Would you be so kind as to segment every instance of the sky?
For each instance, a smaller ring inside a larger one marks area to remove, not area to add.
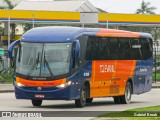
[[[139,7],[140,9],[140,5],[142,1],[142,0],[89,0],[93,5],[99,8],[101,8],[106,11],[112,13],[125,13],[134,14]],[[151,6],[153,6],[157,8],[154,12],[157,14],[160,14],[160,0],[143,0],[146,2],[150,2],[151,4]]]

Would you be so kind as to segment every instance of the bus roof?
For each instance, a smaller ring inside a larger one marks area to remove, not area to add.
[[[74,40],[76,38],[83,35],[83,36],[87,35],[88,36],[99,36],[116,37],[125,37],[142,38],[152,38],[150,34],[146,33],[142,33],[126,31],[122,30],[107,29],[95,28],[87,28],[73,27],[59,26],[55,26],[53,27],[40,27],[32,29],[28,31],[22,36],[21,41],[24,42],[70,42]]]

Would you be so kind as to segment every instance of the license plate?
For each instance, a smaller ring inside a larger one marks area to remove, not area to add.
[[[35,94],[35,98],[44,98],[44,95],[42,94]]]

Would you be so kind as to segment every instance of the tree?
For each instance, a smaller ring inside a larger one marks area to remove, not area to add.
[[[139,14],[155,14],[154,10],[156,10],[156,7],[151,6],[151,3],[149,2],[144,2],[144,0],[143,0],[141,4],[141,7],[137,9],[136,13]]]
[[[13,9],[15,7],[12,3],[11,0],[2,0],[8,5],[8,9]]]
[[[142,0],[141,7],[138,9],[137,9],[136,13],[139,14],[155,14],[154,10],[158,9],[157,8],[153,6],[152,7],[150,2],[146,2],[143,0]],[[159,35],[160,30],[159,32],[159,28],[155,28],[157,27],[153,28],[146,28],[146,30],[147,32],[147,29],[151,31],[148,33],[151,33],[154,37],[155,42],[160,36]],[[145,28],[143,27],[142,27],[140,28]]]
[[[28,23],[24,23],[26,24],[22,24],[23,28],[24,33],[25,32],[33,28],[33,25]]]

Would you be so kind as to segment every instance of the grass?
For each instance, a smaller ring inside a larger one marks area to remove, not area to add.
[[[160,120],[160,105],[158,106],[145,107],[141,108],[131,109],[125,111],[119,112],[113,112],[97,116],[100,117],[106,117],[110,119],[126,120]],[[156,113],[158,117],[149,116],[148,118],[148,116],[146,117],[134,116],[137,115],[139,114],[137,113],[143,113],[147,115],[149,114],[151,115],[152,113],[152,115]]]
[[[0,83],[3,83],[8,84],[13,83],[13,73],[10,73],[8,76],[8,73],[4,73],[6,74],[1,75],[0,79]]]
[[[160,105],[156,106],[153,106],[140,108],[132,109],[126,111],[160,111]]]
[[[160,73],[158,71],[156,74],[156,80],[159,81],[160,81]],[[155,74],[154,72],[152,76],[153,80],[155,80]]]

